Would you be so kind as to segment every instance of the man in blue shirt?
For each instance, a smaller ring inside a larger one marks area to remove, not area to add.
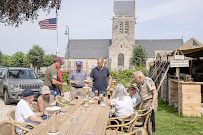
[[[110,89],[111,81],[112,83],[112,78],[108,69],[109,68],[104,67],[103,64],[103,59],[99,58],[98,60],[97,58],[97,67],[93,68],[90,74],[90,77],[93,78],[93,87],[92,89],[94,93],[97,89],[98,91],[99,95],[100,94],[102,93],[106,95],[106,90],[109,90]]]
[[[74,98],[78,96],[85,96],[86,93],[85,92],[83,88],[83,86],[85,86],[84,82],[83,81],[83,80],[87,80],[87,74],[82,68],[82,63],[81,61],[77,61],[76,63],[77,69],[76,69],[73,71],[71,73],[68,79],[69,83],[71,83],[72,87],[71,88],[70,95],[71,93],[72,98]]]

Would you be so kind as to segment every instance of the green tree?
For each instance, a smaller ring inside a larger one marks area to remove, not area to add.
[[[146,51],[145,51],[144,47],[143,47],[140,45],[139,45],[133,49],[132,59],[131,63],[136,66],[145,66],[146,65],[147,55]]]
[[[3,54],[2,65],[2,66],[6,66],[9,67],[10,66],[9,63],[10,56],[8,55]]]
[[[49,55],[44,55],[44,61],[43,66],[46,67],[51,65],[53,60],[56,56],[57,55],[51,54]]]
[[[56,12],[60,9],[61,1],[63,0],[0,0],[0,22],[5,24],[6,25],[12,25],[19,26],[17,25],[22,24],[23,21],[30,21],[34,22],[34,20],[38,18],[39,14],[39,10],[48,11],[46,12],[50,13],[50,10],[55,8]]]
[[[0,52],[0,65],[2,65],[3,57],[3,55],[1,51]]]
[[[9,66],[14,67],[24,67],[24,53],[22,52],[17,52],[11,56],[8,63],[9,63]]]
[[[38,71],[42,65],[43,67],[44,50],[40,47],[38,46],[40,45],[33,45],[32,49],[30,49],[27,55],[28,61],[33,64],[32,65],[34,68],[35,71],[36,66]]]
[[[27,53],[24,57],[24,67],[30,67],[31,62],[30,62],[28,58],[28,54]]]

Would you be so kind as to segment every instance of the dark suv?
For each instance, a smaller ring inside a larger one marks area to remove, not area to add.
[[[33,70],[29,68],[13,67],[2,67],[4,68],[0,68],[0,94],[3,95],[5,104],[8,105],[12,102],[17,102],[20,100],[21,96],[22,93],[24,89],[31,89],[38,95],[35,97],[35,101],[36,99],[40,94],[41,90],[41,88],[44,84],[44,82],[40,80],[38,76]]]

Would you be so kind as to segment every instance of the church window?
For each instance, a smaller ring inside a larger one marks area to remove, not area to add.
[[[122,44],[121,47],[122,49]]]
[[[122,21],[119,25],[119,34],[123,34],[123,23]]]
[[[128,34],[129,30],[129,23],[127,22],[125,22],[124,29],[124,33],[127,34]]]
[[[124,66],[124,54],[120,53],[118,56],[118,66]]]

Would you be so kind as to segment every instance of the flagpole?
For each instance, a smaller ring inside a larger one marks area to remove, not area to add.
[[[57,27],[57,49],[56,53],[57,57],[59,56],[58,45],[58,13],[56,13],[56,17]]]

